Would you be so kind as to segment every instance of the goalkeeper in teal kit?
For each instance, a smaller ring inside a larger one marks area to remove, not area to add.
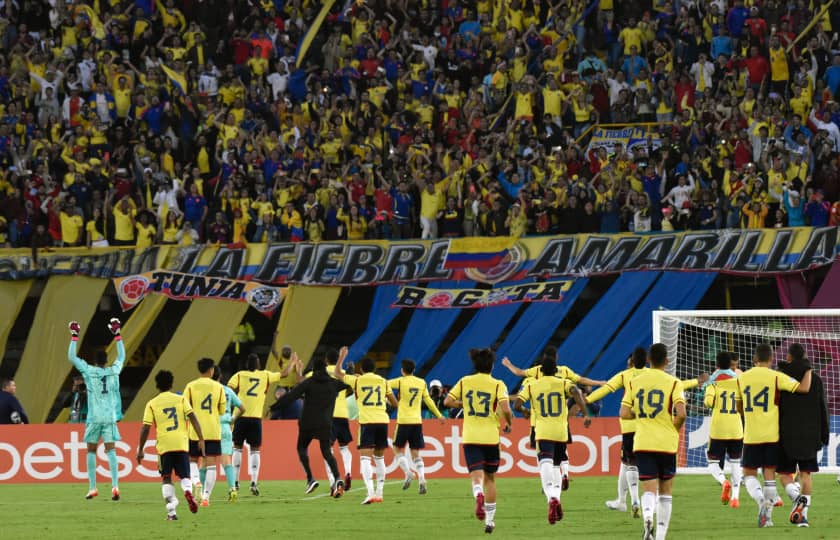
[[[125,359],[125,350],[120,333],[120,321],[113,317],[107,326],[115,338],[117,349],[117,358],[111,366],[107,366],[107,354],[103,351],[97,351],[94,363],[90,364],[76,355],[78,338],[81,329],[80,324],[74,321],[69,324],[71,339],[68,351],[68,358],[83,377],[87,388],[88,404],[88,413],[86,421],[84,438],[87,445],[87,469],[89,481],[89,490],[85,499],[92,499],[98,495],[96,484],[96,452],[100,439],[104,442],[112,481],[112,500],[119,500],[118,475],[118,467],[115,450],[115,443],[121,439],[117,427],[117,421],[122,418],[119,378]]]

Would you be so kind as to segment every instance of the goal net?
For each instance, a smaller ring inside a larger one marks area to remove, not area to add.
[[[715,369],[715,357],[719,351],[730,351],[738,357],[740,369],[746,370],[751,367],[754,350],[762,342],[774,347],[774,366],[785,357],[790,343],[801,343],[805,348],[807,356],[824,383],[830,419],[830,442],[819,455],[821,469],[838,473],[838,447],[840,443],[840,309],[828,310],[795,310],[657,311],[653,311],[653,341],[665,344],[670,355],[668,372],[682,380],[694,378],[703,373],[712,373]],[[685,472],[705,471],[707,466],[706,449],[710,417],[710,411],[702,404],[702,390],[698,388],[686,392],[688,418],[681,444],[680,465]]]

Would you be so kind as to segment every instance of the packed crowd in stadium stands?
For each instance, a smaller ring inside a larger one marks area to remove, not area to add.
[[[301,0],[0,0],[0,245],[22,246],[235,243],[338,239],[446,237],[824,225],[840,223],[840,38],[840,6],[823,9],[831,0],[653,0],[371,0],[324,2]],[[651,122],[644,144],[591,149],[587,145],[593,124],[629,124]],[[316,20],[324,4],[331,6],[320,27]]]

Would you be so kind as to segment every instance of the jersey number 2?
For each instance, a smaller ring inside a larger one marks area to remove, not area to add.
[[[257,387],[260,383],[260,379],[256,378],[249,378],[249,380],[252,384],[248,389],[246,393],[249,396],[257,397],[255,396],[259,395],[255,392]]]

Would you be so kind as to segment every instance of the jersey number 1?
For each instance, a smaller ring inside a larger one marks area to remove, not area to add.
[[[103,394],[107,394],[108,393],[107,384],[107,376],[102,376],[100,380],[102,384],[102,389],[101,393]]]

